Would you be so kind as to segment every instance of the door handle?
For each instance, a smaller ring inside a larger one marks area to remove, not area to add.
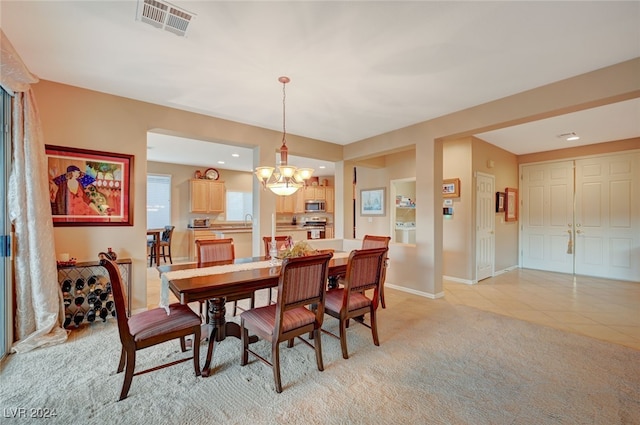
[[[576,232],[577,234],[581,234],[584,233],[580,230],[577,230]]]

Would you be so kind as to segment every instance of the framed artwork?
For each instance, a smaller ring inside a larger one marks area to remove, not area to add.
[[[505,192],[496,192],[496,213],[500,213],[505,211]]]
[[[518,221],[518,190],[514,188],[506,188],[505,190],[504,213],[505,211],[505,221]]]
[[[460,197],[460,178],[455,178],[453,179],[443,179],[442,194],[443,198],[453,198]]]
[[[362,189],[360,192],[360,199],[361,203],[360,216],[385,216],[385,188],[375,188],[373,189]]]
[[[49,196],[54,226],[133,226],[133,215],[130,191],[130,180],[133,162],[133,155],[97,151],[68,147],[46,145],[47,169],[47,176],[49,183]]]

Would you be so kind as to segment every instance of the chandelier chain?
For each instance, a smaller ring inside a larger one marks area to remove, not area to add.
[[[282,100],[283,106],[283,135],[282,140],[283,144],[286,144],[286,106],[285,108],[286,102],[286,93],[285,89],[287,83],[283,82],[283,89],[282,87],[283,93],[283,102]]]

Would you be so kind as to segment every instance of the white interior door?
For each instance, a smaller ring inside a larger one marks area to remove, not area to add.
[[[640,153],[636,153],[595,158],[581,159],[576,161],[576,221],[575,225],[576,241],[576,261],[575,272],[578,274],[625,280],[640,281],[640,215]]]
[[[573,161],[562,161],[562,162],[528,165],[522,167],[521,197],[522,205],[520,217],[521,223],[521,267],[568,273],[573,273],[573,247],[569,245],[573,243],[573,196],[574,190]]]
[[[495,214],[494,210],[495,206],[494,196],[495,192],[495,180],[494,176],[482,173],[476,173],[476,280],[478,281],[493,276],[495,264]]]

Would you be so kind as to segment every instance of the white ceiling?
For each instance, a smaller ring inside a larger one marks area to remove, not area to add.
[[[40,78],[272,129],[282,130],[282,86],[276,79],[282,74],[292,78],[287,87],[287,132],[340,144],[346,144],[627,60],[640,57],[640,1],[561,2],[517,1],[506,2],[398,1],[296,1],[274,2],[175,1],[171,2],[195,15],[184,38],[135,20],[137,1],[1,1],[0,25],[31,71]],[[555,136],[572,131],[580,134],[580,145],[640,136],[640,101],[634,100],[477,136],[516,154],[568,147]],[[180,156],[195,151],[197,164],[205,166],[228,156],[226,151],[212,143],[213,152],[204,154],[198,148],[177,150],[164,138],[150,137],[149,159],[190,163]],[[302,167],[301,159],[294,158],[290,162]],[[236,166],[240,169],[252,168],[250,163]]]

